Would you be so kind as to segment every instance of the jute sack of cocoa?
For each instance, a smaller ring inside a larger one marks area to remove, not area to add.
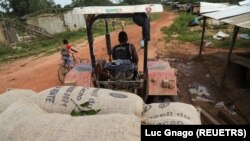
[[[43,110],[38,106],[31,101],[27,99],[20,99],[7,108],[4,112],[0,114],[0,140],[7,141],[140,141],[140,127],[141,123],[139,118],[134,115],[117,114],[97,115],[87,116],[73,117],[69,115],[54,113],[48,113]]]
[[[39,92],[38,96],[35,99],[35,103],[39,105],[43,109],[48,112],[55,113],[59,113],[70,114],[75,107],[76,109],[76,105],[81,108],[81,104],[89,102],[88,109],[96,110],[100,109],[101,111],[97,113],[100,114],[120,113],[125,114],[134,114],[140,117],[143,110],[143,106],[144,102],[140,97],[135,94],[126,92],[109,90],[110,89],[90,88],[79,87],[69,86],[64,86],[60,87],[55,87]]]
[[[184,103],[176,102],[167,102],[163,103],[159,103],[147,104],[144,105],[143,120],[142,120],[144,124],[154,124],[152,125],[161,124],[175,124],[173,125],[182,124],[196,124],[200,125],[201,123],[200,115],[200,111],[196,108],[193,105]]]
[[[30,98],[36,95],[37,93],[31,90],[21,89],[11,89],[9,90],[4,93],[0,94],[0,113],[4,111],[7,107],[18,100],[18,99],[23,97]]]

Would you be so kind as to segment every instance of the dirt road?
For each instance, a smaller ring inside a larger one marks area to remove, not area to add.
[[[9,64],[0,64],[0,93],[4,92],[8,88],[15,88],[30,89],[38,92],[47,88],[54,86],[61,85],[59,81],[57,76],[57,72],[60,62],[61,62],[60,57],[60,53],[56,53],[51,55],[45,56],[40,55],[38,56],[26,58],[19,60],[13,62]],[[161,14],[161,18],[151,23],[151,40],[149,43],[149,50],[148,54],[149,58],[153,58],[156,56],[157,48],[162,48],[161,45],[164,45],[163,40],[162,41],[163,36],[160,30],[161,27],[170,25],[173,21],[174,17],[175,17],[173,13],[167,12]],[[133,43],[139,50],[139,42],[142,37],[141,32],[142,32],[140,27],[135,25],[131,25],[126,27],[125,31],[128,33],[129,42]],[[105,36],[100,36],[94,39],[94,41],[96,58],[107,58],[106,57]],[[77,57],[84,59],[89,59],[89,53],[87,41],[79,40],[77,42],[73,43],[79,50]],[[113,46],[118,43],[117,38],[119,30],[111,33],[112,45]],[[142,50],[138,52],[140,57],[144,54]],[[141,61],[142,63],[143,58],[139,58],[141,59],[139,66],[142,66]]]
[[[159,30],[164,26],[169,26],[173,21],[175,14],[168,12],[164,12],[158,20],[151,22],[151,40],[149,44],[148,58],[153,58],[157,56],[165,58],[166,57],[172,59],[170,62],[172,66],[178,70],[177,76],[178,80],[177,84],[178,88],[178,92],[181,102],[192,103],[204,108],[215,117],[219,119],[218,114],[221,109],[215,108],[215,104],[218,102],[224,102],[229,111],[236,111],[238,116],[233,116],[240,123],[250,123],[250,115],[249,111],[250,107],[249,101],[250,101],[249,93],[250,93],[249,87],[246,89],[238,88],[234,83],[238,82],[233,76],[229,77],[233,80],[227,80],[227,84],[233,82],[233,88],[230,84],[228,88],[221,87],[219,85],[224,72],[225,60],[222,59],[215,56],[216,52],[227,53],[229,49],[225,49],[213,47],[204,47],[203,58],[197,59],[197,56],[199,49],[197,45],[190,43],[183,43],[173,39],[165,44],[163,37],[163,33]],[[54,54],[45,56],[41,55],[35,57],[31,57],[15,61],[12,63],[0,65],[0,94],[8,88],[15,88],[30,89],[37,92],[54,86],[61,85],[58,79],[57,74],[58,68],[61,61],[60,58],[60,52]],[[125,31],[128,33],[129,42],[134,44],[139,51],[139,42],[142,37],[141,32],[142,32],[140,27],[135,25],[131,25],[126,27]],[[94,50],[96,55],[96,59],[107,59],[105,43],[105,36],[101,36],[94,38]],[[79,40],[73,43],[79,51],[77,57],[84,59],[89,59],[89,50],[87,41]],[[197,88],[199,87],[205,88],[210,93],[209,97],[202,97],[199,99],[193,95],[188,91],[192,88]],[[111,33],[112,47],[118,43],[117,38],[119,30]],[[142,68],[143,50],[140,50],[138,54],[140,55],[139,68],[140,70]],[[202,118],[204,124],[212,124],[206,121],[206,118]],[[234,52],[241,51],[236,49],[235,48]],[[210,99],[210,102],[205,101]]]

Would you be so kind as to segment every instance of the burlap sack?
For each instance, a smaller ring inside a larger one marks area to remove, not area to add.
[[[4,93],[0,94],[0,113],[4,111],[8,106],[15,102],[20,98],[24,97],[29,98],[34,96],[38,93],[35,93],[35,92],[31,90],[19,89],[12,89],[8,91],[7,91]]]
[[[145,104],[144,108],[143,117],[144,117],[142,121],[143,121],[144,124],[156,125],[157,124],[162,124],[166,125],[171,124],[177,125],[186,124],[196,124],[200,125],[201,124],[200,115],[200,111],[193,106],[194,105],[184,103],[176,102],[172,102],[170,103],[161,103]]]
[[[43,109],[48,112],[55,113],[59,113],[70,114],[76,106],[74,102],[78,105],[82,104],[86,102],[90,102],[88,108],[95,110],[102,110],[97,114],[123,113],[121,114],[134,114],[140,117],[143,110],[143,106],[144,102],[140,97],[134,94],[126,92],[116,91],[111,90],[107,89],[91,88],[78,87],[70,86],[63,86],[61,87],[54,87],[40,92],[36,98],[35,103],[39,105]]]
[[[113,114],[103,115],[84,116],[78,117],[73,117],[69,115],[54,113],[48,113],[44,111],[39,107],[32,102],[24,99],[20,99],[7,108],[4,112],[0,114],[0,140],[5,141],[140,141],[140,119],[134,115]]]

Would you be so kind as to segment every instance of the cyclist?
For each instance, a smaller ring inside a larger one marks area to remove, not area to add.
[[[70,55],[71,51],[75,52],[76,54],[77,51],[70,47],[72,46],[69,44],[67,39],[64,39],[63,42],[64,45],[63,46],[61,49],[61,52],[62,58],[65,62],[66,60],[67,65],[68,64],[72,69],[74,65],[74,62],[71,60]]]

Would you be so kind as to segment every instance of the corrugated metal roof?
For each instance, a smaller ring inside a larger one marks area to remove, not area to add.
[[[229,3],[212,3],[204,2],[200,2],[200,13],[207,13],[211,12],[220,11],[222,7],[223,8],[230,6],[229,5]]]
[[[238,24],[246,21],[250,21],[250,13],[246,13],[248,14],[239,15],[234,17],[227,18],[220,21],[222,21],[228,23],[234,24]]]
[[[229,8],[231,9],[226,9],[216,12],[215,12],[204,14],[202,15],[204,16],[219,20],[231,17],[236,16],[247,13],[250,13],[250,6],[237,6],[239,7]]]
[[[250,21],[247,21],[243,23],[239,23],[237,26],[250,29]]]
[[[250,30],[250,5],[245,5],[241,6],[231,6],[218,9],[219,11],[208,13],[201,14],[203,15],[203,16],[218,20],[219,20],[226,23],[234,25],[245,28],[249,28]],[[249,1],[250,1],[250,0],[246,0]]]
[[[227,18],[220,21],[227,23],[228,23],[230,24],[240,26],[238,27],[250,28],[250,13],[245,14],[241,15],[240,15],[233,17]]]

